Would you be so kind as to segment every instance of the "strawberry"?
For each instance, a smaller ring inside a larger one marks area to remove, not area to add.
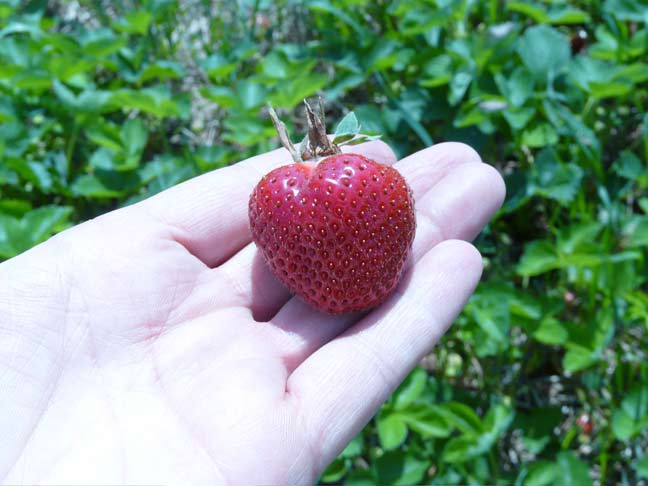
[[[357,154],[341,153],[336,141],[356,143],[367,138],[354,134],[360,129],[354,117],[345,119],[337,131],[338,135],[331,143],[326,135],[323,120],[316,118],[308,105],[309,135],[298,152],[289,141],[284,125],[270,111],[282,141],[294,157],[295,163],[277,168],[262,178],[251,194],[249,205],[249,218],[253,238],[273,272],[292,291],[317,309],[334,314],[368,310],[382,303],[397,285],[410,250],[415,232],[414,206],[411,189],[397,170]]]

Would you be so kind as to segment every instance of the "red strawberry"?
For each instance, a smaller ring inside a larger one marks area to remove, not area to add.
[[[367,310],[380,304],[392,292],[399,280],[414,237],[415,229],[414,205],[411,190],[397,170],[356,154],[337,153],[315,162],[298,162],[275,169],[262,179],[252,193],[249,204],[249,216],[253,238],[272,270],[289,288],[317,309],[334,314]],[[310,153],[320,155],[322,151],[340,151],[327,140],[309,144]],[[277,124],[281,132],[284,126]]]

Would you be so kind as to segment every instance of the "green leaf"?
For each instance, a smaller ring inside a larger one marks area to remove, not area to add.
[[[525,107],[518,109],[513,109],[504,111],[503,115],[506,120],[509,124],[513,130],[518,131],[524,128],[534,116],[536,113],[535,107]]]
[[[209,145],[207,146],[199,146],[193,153],[193,159],[198,167],[199,171],[204,172],[226,166],[231,160],[235,160],[237,153],[230,148],[219,145]]]
[[[438,407],[438,412],[442,414],[450,424],[456,427],[464,433],[477,434],[483,431],[483,425],[481,420],[473,410],[465,404],[457,402],[448,402]]]
[[[614,80],[625,80],[630,82],[634,84],[643,83],[648,81],[648,64],[642,63],[634,63],[629,65],[620,66],[615,72]]]
[[[378,416],[377,420],[377,427],[378,437],[383,448],[389,450],[397,448],[406,440],[408,431],[407,427],[399,414],[393,413],[389,413]]]
[[[146,34],[152,19],[151,13],[145,10],[138,10],[131,12],[124,17],[116,20],[112,24],[115,29],[125,33],[142,35]]]
[[[224,140],[244,146],[251,146],[258,143],[266,142],[276,136],[276,131],[261,120],[247,116],[230,116],[225,121],[226,132],[223,136]]]
[[[255,79],[249,78],[241,81],[236,84],[237,105],[241,110],[249,110],[256,109],[264,104],[268,95],[266,88]],[[300,103],[302,100],[300,97]]]
[[[648,246],[648,216],[635,217],[625,232],[629,246]]]
[[[450,93],[448,98],[448,102],[453,106],[460,102],[464,96],[474,77],[469,72],[461,71],[455,74],[452,78],[450,85]]]
[[[626,95],[632,91],[632,84],[628,82],[605,82],[601,83],[597,82],[590,82],[590,90],[592,95],[600,99],[621,97]]]
[[[369,471],[360,469],[356,469],[349,473],[344,482],[344,486],[375,486],[375,480],[373,476]]]
[[[619,440],[629,440],[635,433],[635,421],[622,410],[616,410],[613,414],[611,423],[613,435]]]
[[[17,199],[2,199],[0,202],[0,214],[4,214],[8,216],[12,216],[18,218],[22,217],[26,213],[32,209],[32,205],[28,201]]]
[[[452,59],[448,54],[443,54],[427,61],[423,68],[423,74],[424,78],[420,81],[421,86],[428,88],[432,88],[448,84],[452,78]]]
[[[634,180],[646,174],[647,170],[646,166],[639,158],[639,157],[629,150],[623,150],[620,154],[618,159],[614,163],[612,167],[615,172],[620,176],[630,180]]]
[[[555,29],[545,25],[530,27],[518,41],[517,51],[526,67],[537,80],[544,82],[555,77],[567,68],[570,60],[571,54],[570,42],[568,38]]]
[[[498,439],[509,427],[514,417],[514,411],[506,405],[498,404],[491,407],[484,418],[483,425],[483,432],[477,435],[469,433],[452,439],[448,441],[443,451],[442,459],[450,463],[462,463],[473,459],[489,451]]]
[[[20,219],[0,213],[0,257],[9,258],[19,254],[45,240],[53,234],[69,226],[68,220],[72,212],[72,207],[56,206],[52,205],[42,207],[29,211]]]
[[[616,72],[616,67],[614,64],[598,59],[583,55],[575,56],[575,58],[569,67],[569,74],[572,81],[574,83],[583,90],[587,92],[591,92],[590,84],[594,82],[603,82],[611,80],[610,74]]]
[[[402,410],[406,408],[418,399],[425,389],[428,378],[427,372],[420,368],[416,368],[409,375],[401,385],[397,389],[394,393],[394,410]]]
[[[105,123],[90,127],[86,129],[86,137],[94,143],[108,149],[113,152],[118,152],[122,150],[122,143],[120,131],[116,125]]]
[[[118,51],[126,45],[126,39],[123,37],[118,37],[109,29],[98,29],[96,30],[88,31],[86,35],[81,39],[83,46],[83,52],[87,55],[100,58],[108,56]]]
[[[529,193],[536,194],[558,201],[561,205],[567,205],[573,200],[581,186],[581,180],[584,175],[583,171],[576,163],[568,164],[561,163],[553,150],[547,149],[540,152],[537,157],[535,163],[532,173],[533,176],[530,182]]]
[[[615,411],[612,418],[612,430],[616,438],[620,440],[626,440],[631,438],[648,427],[648,385],[635,387],[623,400],[620,408]]]
[[[588,348],[577,344],[569,343],[567,346],[567,351],[564,356],[562,364],[565,370],[573,373],[585,369],[593,364],[598,358],[598,353],[594,350]]]
[[[588,471],[587,464],[580,460],[571,452],[566,451],[558,454],[557,457],[557,463],[558,469],[555,482],[553,483],[557,486],[589,486],[594,485]]]
[[[293,108],[302,102],[303,100],[312,96],[325,87],[328,81],[328,76],[318,73],[311,73],[295,77],[287,82],[279,89],[272,93],[270,101],[274,105],[289,108]]]
[[[408,454],[406,455],[399,451],[392,451],[384,454],[375,461],[374,466],[377,484],[387,484],[397,486],[411,486],[415,484],[419,484],[424,476],[429,466],[427,462],[419,459],[413,455]]]
[[[641,457],[635,461],[634,466],[636,473],[639,478],[648,479],[648,454],[646,454]]]
[[[551,345],[560,345],[565,343],[568,338],[568,333],[563,324],[558,319],[548,316],[541,320],[540,324],[533,333],[533,338],[540,342]]]
[[[508,91],[505,93],[512,106],[516,107],[520,107],[532,96],[534,88],[534,80],[529,70],[519,66],[512,74],[507,83]]]
[[[542,105],[548,117],[552,123],[558,125],[564,122],[571,132],[571,136],[574,138],[589,160],[593,162],[599,160],[601,156],[601,145],[596,134],[578,117],[572,113],[569,109],[562,105],[554,104],[544,100]]]
[[[325,0],[311,0],[308,4],[308,8],[316,12],[328,13],[353,29],[358,35],[360,39],[368,39],[369,34],[361,24],[357,22],[345,11],[334,6],[329,2]]]
[[[72,212],[72,207],[54,206],[45,206],[28,212],[23,218],[22,223],[27,231],[29,231],[31,240],[33,244],[43,241],[53,234],[59,228],[66,223]]]
[[[370,73],[391,68],[404,54],[401,44],[393,39],[381,38],[375,41],[370,52],[363,58],[364,71]]]
[[[579,224],[575,224],[560,231],[558,235],[558,246],[561,253],[570,254],[578,251],[593,241],[603,229],[603,225],[597,221],[592,221]]]
[[[400,412],[402,419],[407,425],[410,430],[425,438],[432,437],[443,438],[448,437],[454,428],[449,421],[446,414],[441,411],[441,407],[426,403],[411,405],[406,409]]]
[[[583,24],[588,23],[591,19],[590,15],[585,11],[565,5],[561,5],[551,9],[549,12],[550,24]]]
[[[338,143],[339,146],[352,146],[373,141],[379,140],[383,137],[380,135],[369,136],[367,135],[359,134],[359,135],[350,140],[344,141]]]
[[[532,276],[539,275],[555,268],[558,261],[558,254],[554,245],[547,241],[534,241],[526,245],[524,252],[517,268],[517,273],[523,276]]]
[[[118,162],[114,153],[104,147],[101,147],[92,153],[89,160],[89,165],[95,169],[113,170]]]
[[[461,463],[472,460],[476,457],[488,451],[489,447],[484,447],[485,443],[480,443],[479,437],[475,436],[460,436],[449,440],[443,450],[442,459],[443,462],[452,463]]]
[[[45,91],[51,87],[52,83],[51,75],[43,70],[38,69],[34,69],[30,71],[24,71],[15,76],[12,81],[12,87],[39,92]]]
[[[102,170],[97,170],[94,175],[88,174],[79,176],[70,186],[70,190],[74,196],[98,199],[124,197],[128,191],[132,190],[139,186],[141,182],[139,176],[133,173],[124,173]]]
[[[122,126],[121,133],[121,138],[125,157],[122,164],[120,164],[120,169],[133,169],[139,164],[142,153],[146,145],[148,138],[148,132],[141,119],[130,119]]]
[[[559,471],[558,467],[555,463],[546,461],[538,461],[530,466],[527,475],[522,483],[522,486],[552,486]]]
[[[362,434],[360,434],[354,438],[341,453],[339,457],[348,458],[353,458],[361,455],[363,451],[364,445],[364,440]]]
[[[143,83],[154,79],[158,81],[181,78],[186,75],[184,68],[176,62],[164,60],[161,60],[151,64],[148,64],[144,67],[136,78],[136,80]]]
[[[558,140],[558,136],[554,128],[549,123],[538,123],[531,127],[526,129],[522,133],[521,143],[529,147],[536,148],[543,148],[550,145],[554,145]]]
[[[468,307],[468,311],[480,328],[485,331],[489,338],[497,342],[502,343],[508,341],[508,336],[510,324],[509,297],[501,294],[497,289],[493,290],[486,288],[484,291],[477,294],[472,298]]]
[[[336,128],[334,134],[334,138],[333,143],[338,144],[350,140],[356,136],[360,130],[360,125],[354,112],[349,112],[339,123]]]
[[[8,159],[6,162],[7,167],[13,169],[22,179],[31,183],[45,193],[50,193],[53,185],[53,179],[46,165],[42,162],[28,161],[16,158],[17,159]]]
[[[200,89],[201,95],[209,100],[218,104],[227,109],[230,109],[235,107],[237,103],[237,98],[233,89],[225,86],[208,86]]]
[[[322,482],[327,483],[331,483],[339,481],[347,472],[348,468],[345,460],[338,458],[329,465],[320,478]]]
[[[648,15],[645,4],[642,0],[606,0],[604,3],[603,9],[618,19],[624,21],[630,21],[648,23]]]
[[[173,97],[169,88],[161,85],[157,85],[139,90],[123,89],[113,92],[112,104],[127,109],[136,110],[140,110],[153,115],[159,118],[171,117],[175,116],[183,118],[188,118],[188,107],[183,106],[184,98],[177,98]]]
[[[523,2],[517,1],[511,1],[506,3],[506,9],[512,11],[521,13],[529,17],[537,23],[549,23],[550,19],[542,5],[538,4],[531,4]]]
[[[238,63],[229,61],[222,53],[216,53],[200,61],[200,65],[205,71],[210,78],[218,82],[220,82],[235,70]]]
[[[489,437],[492,444],[508,429],[515,415],[515,411],[508,406],[502,404],[498,404],[491,407],[484,418],[483,422],[485,435]]]

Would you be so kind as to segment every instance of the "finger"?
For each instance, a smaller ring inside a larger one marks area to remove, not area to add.
[[[213,267],[225,261],[252,240],[248,226],[248,199],[254,187],[264,175],[273,169],[290,162],[290,158],[286,149],[281,149],[251,158],[237,164],[202,175],[165,191],[144,201],[140,207],[173,229],[174,238],[208,266]],[[385,143],[377,141],[356,146],[352,150],[384,163],[392,163],[396,160],[393,152]]]
[[[287,393],[296,397],[305,414],[304,429],[309,433],[311,446],[319,449],[322,462],[319,468],[324,468],[361,429],[411,370],[430,350],[457,316],[478,283],[482,267],[481,256],[471,244],[457,240],[450,240],[440,244],[431,250],[410,270],[386,304],[316,352],[295,370],[287,381]]]
[[[285,149],[279,149],[197,177],[173,187],[142,202],[142,208],[173,230],[174,238],[208,266],[215,266],[244,244],[245,235],[242,215],[243,207],[247,212],[247,200],[254,184],[267,172],[286,163],[290,160],[288,153]]]
[[[445,142],[430,147],[417,152],[399,161],[395,166],[408,182],[414,193],[415,199],[418,203],[418,198],[459,165],[471,163],[481,163],[482,161],[478,153],[468,145],[456,142]]]
[[[290,298],[289,290],[268,270],[263,268],[264,262],[251,250],[247,248],[222,265],[222,270],[225,274],[232,288],[237,289],[236,295],[226,295],[232,298],[228,303],[232,305],[240,305],[249,306],[257,320],[270,320]],[[415,153],[395,164],[413,189],[417,198],[423,197],[425,193],[458,166],[470,163],[481,163],[478,153],[466,144],[449,142],[439,144]],[[290,333],[290,322],[295,322],[303,335],[297,339],[302,343],[302,338],[308,335],[306,328],[314,327],[321,336],[316,342],[332,337],[339,327],[349,324],[345,318],[342,324],[320,327],[318,323],[322,315],[312,315],[307,324],[297,324],[293,316],[301,316],[303,312],[302,307],[309,308],[298,298],[285,315],[275,324]],[[364,152],[370,157],[377,157],[381,154]],[[300,352],[296,351],[295,362],[299,361]],[[384,149],[379,145],[375,148],[379,151]],[[216,278],[221,278],[221,274],[217,273]],[[423,231],[419,225],[418,233]]]
[[[488,221],[500,206],[504,197],[504,186],[500,175],[491,167],[482,163],[468,163],[458,165],[426,192],[420,195],[420,199],[416,204],[417,231],[412,249],[412,256],[409,262],[414,265],[432,248],[445,239],[472,239]],[[285,361],[290,371],[296,367],[311,354],[354,322],[357,316],[349,315],[334,317],[315,311],[299,298],[295,296],[277,314],[272,321],[283,336],[283,348],[286,354]]]
[[[470,241],[478,234],[502,205],[506,191],[502,177],[493,167],[483,163],[466,163],[457,166],[422,195],[416,203],[417,215],[417,231],[412,250],[415,261],[436,244],[446,239],[459,239]]]

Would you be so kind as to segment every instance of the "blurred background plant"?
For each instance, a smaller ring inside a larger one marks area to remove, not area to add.
[[[275,147],[278,142],[263,107],[270,100],[302,132],[300,100],[320,93],[325,97],[331,119],[354,109],[367,132],[381,133],[400,156],[445,139],[470,143],[507,178],[508,196],[503,209],[477,241],[486,265],[483,281],[455,326],[323,475],[323,484],[494,484],[527,486],[648,483],[648,309],[646,255],[648,240],[648,4],[643,0],[510,0],[348,0],[276,1],[258,0],[34,1],[0,0],[0,260],[12,257],[70,225],[139,200],[193,176]]]

